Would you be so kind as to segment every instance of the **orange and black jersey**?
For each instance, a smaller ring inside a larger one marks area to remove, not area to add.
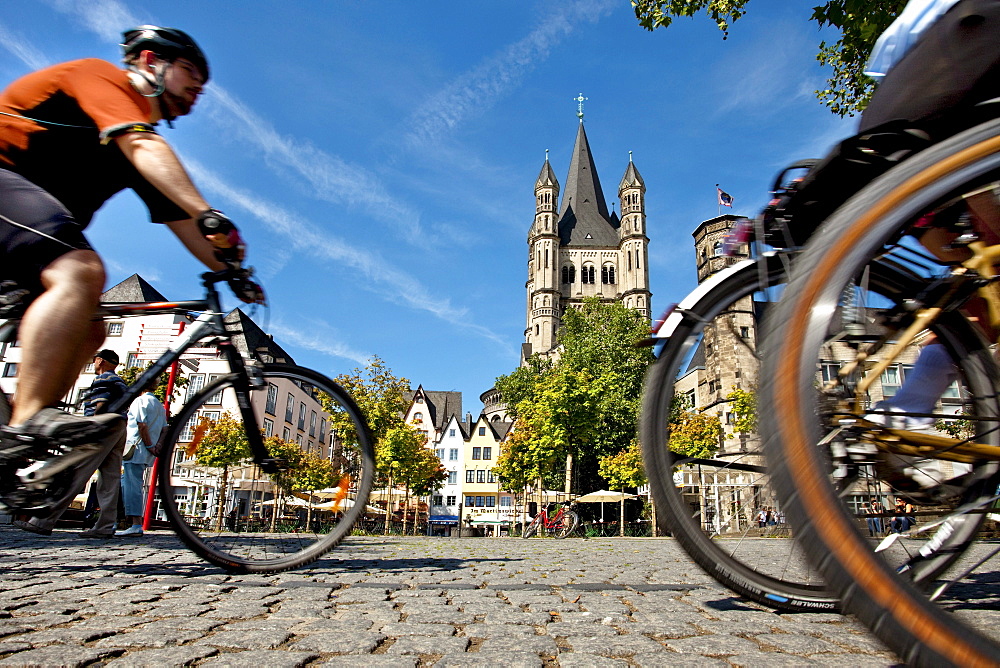
[[[80,225],[86,226],[105,201],[122,189],[131,188],[144,200],[154,222],[168,222],[190,218],[187,214],[141,176],[112,139],[124,132],[156,132],[150,123],[151,103],[131,86],[127,72],[108,62],[98,59],[82,59],[48,67],[15,80],[0,95],[0,167],[17,173],[50,193],[66,207]]]

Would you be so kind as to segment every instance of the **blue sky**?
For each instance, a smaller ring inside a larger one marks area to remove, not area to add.
[[[798,158],[819,157],[856,124],[831,115],[812,96],[827,76],[813,59],[823,34],[809,20],[812,2],[755,0],[725,40],[707,16],[681,20],[652,34],[638,27],[628,0],[552,0],[545,2],[383,2],[229,1],[5,0],[0,8],[0,86],[40,66],[81,57],[100,57],[117,62],[120,31],[144,22],[181,28],[193,35],[209,56],[213,78],[193,114],[162,130],[210,202],[230,215],[241,228],[273,306],[259,320],[300,363],[333,375],[351,370],[376,353],[416,388],[463,391],[466,410],[479,413],[478,395],[516,367],[525,324],[526,236],[534,215],[533,185],[549,148],[553,170],[564,183],[578,123],[574,98],[582,91],[588,138],[610,207],[631,154],[645,181],[653,311],[658,313],[695,286],[692,232],[699,222],[717,214],[715,183],[735,197],[734,213],[753,214],[766,203],[769,184],[781,167]],[[151,225],[138,198],[126,191],[107,204],[88,229],[88,238],[107,261],[109,286],[138,271],[171,299],[198,297],[198,267],[166,230]]]

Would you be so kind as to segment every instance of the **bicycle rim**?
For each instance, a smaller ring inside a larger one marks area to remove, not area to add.
[[[995,550],[984,544],[971,545],[984,514],[992,510],[998,482],[996,463],[973,460],[963,496],[941,502],[936,510],[942,523],[925,547],[946,543],[953,563],[947,572],[935,565],[929,573],[938,581],[915,583],[907,573],[897,573],[899,549],[874,553],[855,515],[845,503],[846,492],[832,483],[829,473],[838,456],[814,445],[838,429],[845,439],[857,439],[857,426],[832,421],[826,408],[829,397],[816,390],[816,361],[831,332],[831,316],[844,310],[842,296],[849,285],[853,294],[869,258],[880,257],[908,263],[913,246],[904,236],[929,212],[942,213],[969,202],[964,196],[996,184],[1000,167],[1000,123],[994,120],[926,151],[886,174],[851,200],[825,224],[801,260],[808,273],[796,274],[767,336],[781,343],[781,353],[765,361],[771,383],[761,395],[768,456],[778,493],[788,502],[788,514],[803,537],[808,552],[834,590],[841,592],[846,609],[854,613],[911,665],[990,665],[1000,662],[994,626],[966,608],[971,596],[987,607],[995,607],[999,591],[988,583],[998,561],[989,561]],[[957,311],[943,314],[931,328],[961,372],[961,382],[968,397],[964,402],[976,443],[999,446],[996,389],[1000,377],[991,353],[969,323]],[[945,462],[933,461],[922,465],[946,478]],[[877,430],[859,439],[861,443],[882,437]],[[918,296],[918,292],[898,296],[901,301]]]
[[[644,460],[650,486],[657,508],[657,519],[704,570],[727,587],[748,598],[771,607],[793,610],[834,610],[839,599],[828,590],[819,574],[809,565],[796,540],[790,539],[782,526],[759,526],[755,517],[762,506],[777,505],[777,496],[772,492],[759,442],[752,438],[739,451],[717,452],[717,456],[694,465],[689,457],[669,450],[671,406],[677,381],[703,352],[707,337],[714,346],[746,346],[752,359],[756,358],[753,341],[745,341],[736,327],[749,327],[752,335],[759,333],[760,318],[778,296],[784,282],[786,257],[770,256],[736,265],[711,278],[677,308],[667,322],[669,338],[646,378],[640,426]],[[751,382],[757,370],[741,369],[746,381]],[[759,540],[769,538],[766,557],[762,557]]]
[[[254,427],[244,424],[237,406],[232,375],[218,379],[186,402],[166,433],[159,472],[159,488],[162,510],[184,543],[204,559],[232,572],[278,572],[311,563],[337,545],[365,512],[374,474],[374,456],[370,433],[359,408],[340,386],[319,373],[293,365],[265,364],[259,383],[251,391],[251,404],[271,456],[281,460],[281,471],[269,475],[253,464],[245,433]]]

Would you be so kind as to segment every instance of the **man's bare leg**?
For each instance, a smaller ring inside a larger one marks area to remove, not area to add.
[[[56,259],[42,271],[40,278],[45,291],[27,309],[20,326],[19,336],[22,352],[18,383],[11,421],[12,426],[20,425],[40,410],[59,401],[72,386],[80,371],[105,338],[103,323],[91,321],[104,286],[105,274],[102,262],[93,250],[74,250]]]

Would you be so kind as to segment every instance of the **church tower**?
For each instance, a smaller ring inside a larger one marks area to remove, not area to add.
[[[620,303],[639,312],[644,317],[649,318],[651,294],[649,288],[645,207],[645,185],[631,158],[619,185],[620,216],[607,208],[580,111],[580,122],[561,201],[560,188],[546,153],[546,159],[535,185],[536,213],[528,237],[527,317],[522,362],[533,354],[548,354],[556,347],[559,322],[565,309],[580,305],[586,297],[598,297],[603,301]]]

